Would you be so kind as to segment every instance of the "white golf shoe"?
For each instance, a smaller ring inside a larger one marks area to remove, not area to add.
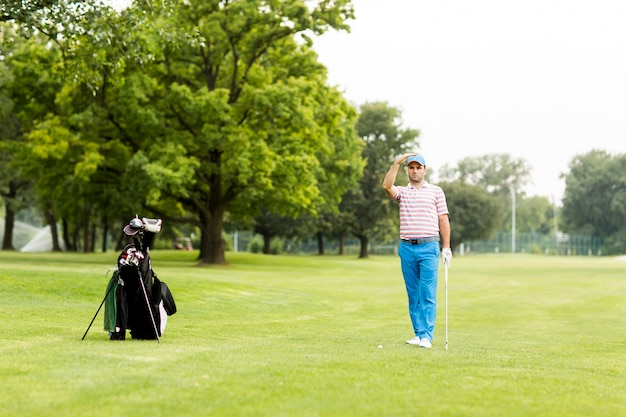
[[[419,346],[422,348],[432,348],[432,346],[431,341],[427,338],[421,338],[421,340],[419,342]]]
[[[406,344],[415,345],[419,345],[420,343],[420,338],[416,336],[412,339],[406,341]]]

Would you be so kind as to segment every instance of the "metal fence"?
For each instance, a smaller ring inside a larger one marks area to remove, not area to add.
[[[279,238],[274,238],[272,244],[280,246],[280,253],[299,254],[317,254],[319,250],[317,239],[312,239],[305,241],[298,241]],[[251,244],[255,239],[257,247],[260,243],[261,237],[249,231],[240,231],[225,236],[229,249],[235,251],[242,252],[259,250],[257,248],[253,249]],[[393,255],[397,254],[397,245],[386,242],[375,242],[370,242],[368,253],[372,255]],[[352,237],[344,238],[343,247],[343,255],[358,255],[360,251],[360,241]],[[329,255],[339,254],[339,240],[325,237],[323,242],[324,248],[324,254]]]
[[[460,256],[473,254],[490,253],[527,253],[548,255],[571,256],[579,255],[598,256],[603,255],[602,247],[604,243],[602,238],[580,235],[572,235],[561,233],[556,234],[522,233],[516,233],[514,242],[511,232],[497,232],[492,240],[467,241],[456,249],[456,255]],[[318,250],[317,241],[312,239],[308,241],[290,241],[286,239],[280,239],[280,253],[305,254],[316,254]],[[236,251],[250,251],[250,242],[256,237],[250,232],[239,232],[230,236],[229,248]],[[397,243],[371,241],[369,248],[369,255],[397,255]],[[358,255],[360,248],[360,240],[348,237],[344,241],[343,254],[348,255]],[[339,242],[325,237],[324,242],[324,253],[328,255],[338,254]]]
[[[569,256],[580,255],[598,256],[602,255],[602,247],[604,243],[603,238],[581,235],[571,235],[563,233],[551,234],[550,235],[535,233],[516,233],[514,241],[512,232],[497,232],[494,239],[489,240],[471,241],[465,242],[459,250],[461,254],[480,253],[510,253],[514,252],[519,253],[526,253]]]

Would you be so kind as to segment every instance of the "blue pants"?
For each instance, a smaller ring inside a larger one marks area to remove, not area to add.
[[[439,250],[439,242],[435,241],[416,245],[406,242],[401,242],[398,251],[401,262],[401,267],[407,291],[409,312],[415,334],[418,337],[433,340],[434,327],[436,318],[436,300],[438,276]]]

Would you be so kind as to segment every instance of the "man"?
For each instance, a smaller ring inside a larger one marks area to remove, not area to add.
[[[400,212],[400,245],[398,251],[401,262],[401,268],[407,291],[409,306],[409,312],[414,331],[415,337],[405,343],[431,349],[436,315],[436,299],[438,276],[439,246],[441,241],[442,250],[441,254],[444,265],[449,266],[452,258],[450,246],[450,226],[445,195],[442,189],[425,181],[427,168],[424,156],[410,153],[398,157],[387,172],[382,185],[389,198],[399,202]],[[406,168],[410,183],[406,187],[396,186],[394,184],[398,171],[405,161],[408,163]]]

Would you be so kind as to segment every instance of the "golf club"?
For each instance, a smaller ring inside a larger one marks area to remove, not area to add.
[[[444,265],[445,267],[445,350],[448,350],[448,265]]]
[[[137,270],[139,279],[143,292],[146,304],[153,326],[156,338],[158,343],[160,343],[160,339],[158,330],[154,317],[151,306],[143,280],[143,277],[139,266],[137,266]]]

